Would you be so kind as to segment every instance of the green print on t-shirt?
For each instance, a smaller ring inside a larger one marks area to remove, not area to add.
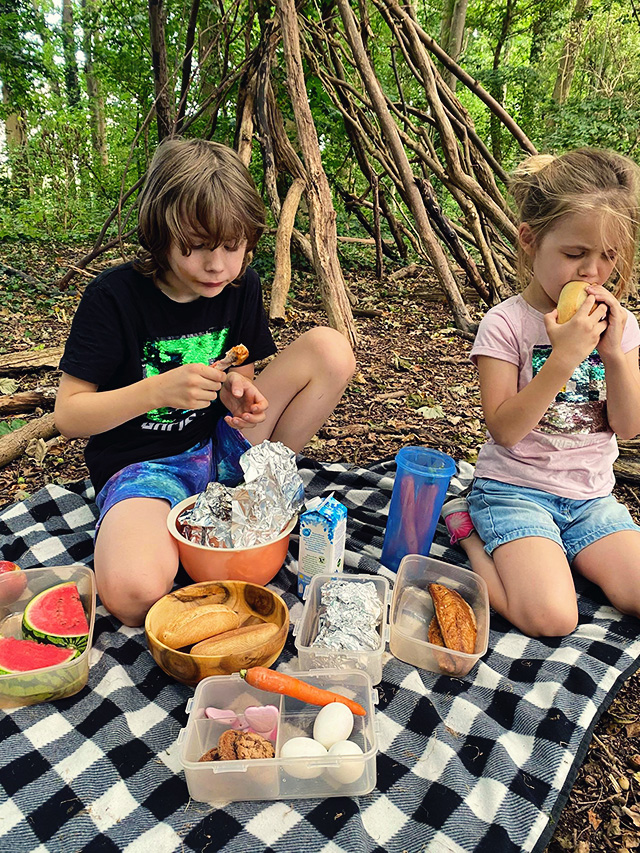
[[[197,363],[209,364],[221,357],[225,352],[229,335],[229,328],[225,328],[186,336],[150,340],[145,343],[142,350],[142,370],[145,377],[161,374],[184,364]],[[167,407],[163,407],[146,413],[148,420],[164,424],[173,424],[183,419],[184,411]]]
[[[548,434],[588,434],[608,430],[606,414],[606,386],[604,366],[598,353],[595,349],[588,357],[575,368],[570,379],[558,393],[537,426],[539,430]],[[532,376],[536,377],[551,353],[551,347],[547,345],[538,345],[533,347],[532,358]]]

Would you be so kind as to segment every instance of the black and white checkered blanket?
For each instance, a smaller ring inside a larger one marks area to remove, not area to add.
[[[580,585],[580,627],[563,641],[530,640],[492,613],[489,652],[464,679],[435,676],[386,655],[376,714],[379,734],[376,789],[365,797],[271,802],[230,803],[221,809],[190,801],[175,742],[186,721],[185,705],[193,690],[171,680],[157,667],[147,649],[142,629],[123,628],[99,606],[88,685],[74,698],[0,713],[0,782],[6,796],[0,798],[0,851],[168,853],[198,851],[355,851],[370,852],[541,851],[546,845],[588,745],[593,727],[623,681],[639,666],[638,622],[615,611],[591,585]],[[87,483],[51,486],[0,514],[1,557],[25,567],[91,562],[94,509]],[[395,467],[389,460],[366,470],[299,459],[308,497],[333,492],[349,510],[346,572],[382,573],[378,563]],[[272,584],[289,603],[294,624],[302,612],[292,569],[298,541],[294,535],[288,560]],[[461,564],[462,552],[448,547],[444,528],[439,528],[431,556]],[[462,462],[449,491],[458,492],[473,473]],[[286,664],[295,653],[291,634],[278,665]]]

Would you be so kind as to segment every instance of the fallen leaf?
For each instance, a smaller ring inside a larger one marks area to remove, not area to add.
[[[593,810],[589,810],[587,815],[589,824],[596,830],[597,830],[602,822],[602,819],[598,818]]]
[[[47,445],[43,438],[36,439],[32,439],[28,444],[24,451],[26,455],[33,457],[37,464],[41,464],[45,457],[48,451]]]
[[[640,733],[640,721],[637,721],[630,723],[625,726],[627,737],[632,738],[637,737]]]
[[[630,807],[624,806],[620,807],[623,814],[631,820],[635,826],[640,828],[640,808],[637,804]]]
[[[438,419],[444,417],[444,409],[439,405],[429,407],[431,406],[424,406],[417,409],[415,413],[419,414],[426,419]]]
[[[0,392],[4,395],[13,395],[19,386],[19,383],[15,380],[10,378],[4,378],[0,380]]]

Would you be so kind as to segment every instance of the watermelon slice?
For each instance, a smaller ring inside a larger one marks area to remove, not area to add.
[[[75,582],[66,582],[54,586],[37,594],[28,602],[23,613],[22,628],[23,637],[42,643],[51,643],[58,646],[72,647],[78,657],[87,647],[89,628],[86,615]]]
[[[25,672],[66,663],[75,657],[76,653],[74,648],[61,648],[54,645],[35,642],[31,640],[17,639],[13,637],[0,637],[0,674]]]

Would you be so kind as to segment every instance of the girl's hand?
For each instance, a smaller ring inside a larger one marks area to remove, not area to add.
[[[602,334],[597,345],[598,352],[604,362],[609,356],[621,354],[621,342],[626,320],[626,313],[618,301],[612,293],[602,286],[596,285],[590,285],[587,289],[587,293],[593,295],[596,301],[597,307],[606,306],[607,312],[606,318],[607,322],[606,329]]]
[[[601,336],[607,328],[607,322],[606,317],[608,309],[607,304],[597,304],[594,295],[587,295],[586,299],[571,320],[563,324],[557,323],[557,308],[544,316],[545,327],[551,343],[554,356],[562,360],[564,364],[572,370],[584,360],[599,344]]]
[[[265,412],[268,406],[268,402],[254,384],[250,378],[238,372],[233,371],[228,374],[220,392],[220,399],[231,414],[224,418],[228,425],[236,429],[243,429],[254,426],[265,420]]]
[[[167,407],[186,410],[206,408],[218,395],[226,376],[223,371],[205,364],[197,363],[189,363],[170,370],[155,377],[156,408]]]

